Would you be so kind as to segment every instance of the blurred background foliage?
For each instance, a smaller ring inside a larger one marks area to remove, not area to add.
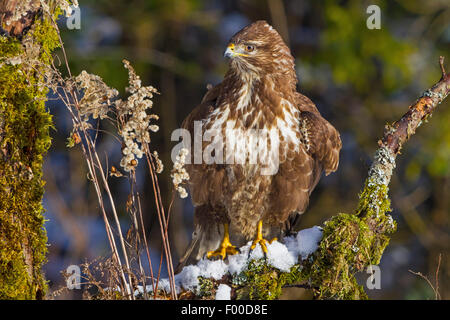
[[[300,91],[311,98],[324,116],[340,131],[343,144],[338,172],[322,179],[312,196],[309,208],[299,226],[305,228],[319,224],[338,212],[352,212],[385,124],[399,119],[411,103],[440,78],[438,56],[444,55],[450,71],[450,8],[448,0],[343,1],[247,0],[136,0],[130,1],[81,1],[81,30],[68,30],[65,19],[59,22],[73,74],[84,70],[99,75],[110,85],[123,93],[127,83],[127,74],[121,63],[123,58],[130,60],[145,84],[154,85],[162,93],[155,98],[154,111],[160,115],[160,131],[153,135],[153,149],[158,150],[166,167],[160,178],[165,203],[167,208],[172,194],[169,174],[171,169],[170,150],[177,143],[169,141],[172,131],[179,127],[185,116],[199,103],[206,91],[206,84],[220,82],[228,66],[222,55],[230,37],[247,24],[260,19],[266,20],[276,28],[287,42],[296,60]],[[434,293],[424,280],[407,270],[420,271],[434,282],[439,253],[442,257],[439,276],[439,288],[442,298],[450,299],[449,221],[450,203],[450,103],[448,98],[402,150],[391,186],[393,216],[399,226],[381,261],[381,290],[367,290],[369,297],[384,299],[433,299]],[[70,118],[61,104],[51,96],[47,106],[54,116],[56,130],[52,132],[53,142],[45,167],[46,192],[44,202],[46,213],[50,252],[45,272],[53,291],[64,284],[60,271],[72,264],[79,264],[109,254],[103,222],[100,217],[95,193],[86,176],[87,170],[79,148],[67,149],[66,144],[71,128]],[[170,235],[175,261],[190,240],[193,209],[189,199],[181,200],[176,197],[170,219]],[[155,262],[159,261],[161,245],[150,183],[143,169],[138,182],[145,196],[145,213]],[[110,164],[119,167],[120,146],[105,134],[97,145]],[[376,3],[381,9],[381,30],[370,30],[366,27],[367,7]],[[125,204],[129,185],[116,177],[112,184],[119,203]],[[122,219],[125,231],[130,224],[123,204]],[[303,298],[301,292],[290,292],[285,298]],[[64,297],[80,296],[76,290]],[[364,285],[368,275],[362,274],[360,280]]]

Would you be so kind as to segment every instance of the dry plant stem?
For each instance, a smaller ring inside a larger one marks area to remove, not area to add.
[[[439,254],[438,263],[438,264],[435,275],[435,280],[436,288],[435,295],[436,300],[441,298],[439,291],[439,281],[438,277],[441,263],[441,254]]]
[[[130,267],[126,250],[125,243],[119,221],[115,205],[115,203],[110,190],[109,185],[106,178],[99,158],[92,141],[90,137],[87,138],[89,138],[89,142],[94,151],[93,154],[94,154],[100,171],[100,175],[102,179],[104,186],[109,198],[113,213],[117,228],[119,237],[124,255],[125,263],[129,271],[130,269],[131,271]]]
[[[123,291],[127,292],[127,296],[131,299],[134,297],[131,293],[132,284],[130,276],[127,281],[123,270],[121,261],[115,241],[114,235],[104,208],[102,192],[99,184],[94,165],[94,161],[92,157],[92,151],[89,147],[87,153],[85,147],[82,143],[83,154],[84,153],[86,161],[88,165],[89,171],[96,190],[98,200],[101,208],[104,221],[110,243],[115,259],[119,266],[122,280],[124,286]],[[83,134],[86,142],[89,139],[88,135],[85,129],[83,127]],[[127,256],[126,250],[124,251],[125,258]]]
[[[134,225],[135,231],[135,238],[136,244],[135,248],[136,252],[137,260],[139,267],[140,276],[142,283],[143,289],[144,287],[143,293],[144,299],[148,300],[147,291],[145,290],[146,286],[146,282],[144,268],[143,268],[139,250],[141,244],[139,236],[140,229],[139,225],[137,221],[135,203],[136,205],[134,186],[135,188],[136,180],[135,172],[133,169],[130,173],[130,187],[131,193],[130,193],[132,201],[133,206],[126,210],[128,210],[131,216]]]
[[[106,211],[103,204],[103,197],[102,197],[99,184],[95,174],[95,170],[92,165],[93,164],[89,161],[89,157],[85,148],[82,143],[82,149],[85,156],[86,162],[87,163],[89,172],[96,190],[97,196],[102,213],[103,218],[105,225],[110,246],[112,250],[114,259],[115,259],[117,264],[120,266],[122,265],[120,258],[115,241],[113,233],[106,214]],[[121,275],[124,288],[121,289],[127,288],[127,283],[124,272],[121,267]]]
[[[139,216],[141,227],[143,237],[144,241],[144,245],[146,250],[147,257],[149,262],[151,281],[152,281],[152,286],[153,292],[156,292],[155,287],[154,277],[152,264],[151,260],[150,251],[147,240],[146,233],[143,220],[142,210],[140,200],[140,196],[138,192],[137,193],[137,199]]]
[[[159,264],[157,277],[156,286],[156,290],[154,292],[154,298],[156,299],[158,287],[158,284],[160,279],[162,264],[162,262],[164,254],[164,244],[162,244],[161,247],[161,251]]]
[[[163,205],[161,199],[159,187],[155,170],[150,151],[148,144],[145,144],[145,152],[150,175],[152,179],[152,183],[155,197],[155,203],[157,208],[161,234],[165,254],[168,267],[168,273],[171,291],[171,295],[173,299],[177,299],[173,267],[170,250],[170,247],[167,235],[167,230],[168,226],[166,222],[164,210]],[[156,291],[159,280],[159,275],[158,275]]]
[[[103,204],[103,199],[97,177],[95,172],[94,163],[91,152],[91,150],[89,147],[89,155],[85,148],[84,144],[81,144],[83,153],[85,157],[89,172],[97,194],[97,196],[102,213],[107,233],[109,243],[113,253],[113,256],[119,266],[122,266],[121,260],[118,252],[113,233],[106,214],[106,211]],[[71,106],[69,97],[66,90],[63,90],[66,98],[65,100],[58,91],[57,93],[62,102],[63,101],[72,117],[72,120],[75,126],[80,123],[80,119],[73,112]],[[126,279],[122,267],[120,271],[123,284],[123,290],[127,292],[130,297],[131,293],[128,288]],[[86,142],[88,138],[87,132],[84,130],[82,131],[84,137]],[[70,94],[75,102],[77,100],[72,91]],[[60,81],[64,81],[63,80],[60,76]],[[79,130],[76,131],[80,134]]]
[[[171,295],[173,299],[177,299],[174,276],[173,265],[171,256],[169,240],[167,235],[168,225],[165,216],[164,208],[162,203],[160,191],[157,177],[154,164],[152,158],[148,145],[146,145],[146,156],[152,180],[158,211],[158,218],[159,220],[161,233],[163,241],[164,249],[166,255],[166,259],[168,267],[169,278],[171,290]],[[160,277],[160,273],[159,271],[158,276],[157,285]],[[161,261],[160,263],[160,271],[161,269]]]
[[[110,234],[109,237],[112,241],[113,247],[112,247],[115,253],[116,259],[120,267],[125,289],[129,298],[133,299],[135,297],[131,294],[132,284],[130,276],[128,278],[128,287],[125,277],[122,267],[122,265],[115,241],[113,233],[109,223],[103,203],[103,198],[100,186],[95,169],[95,162],[92,155],[93,153],[97,161],[97,167],[101,174],[102,179],[110,200],[118,231],[119,238],[121,243],[127,269],[130,270],[127,254],[122,233],[115,208],[114,202],[111,195],[107,181],[106,181],[100,161],[94,145],[90,137],[85,128],[81,126],[82,131],[89,151],[87,154],[83,144],[82,145],[86,160],[90,169],[91,176],[96,187],[97,194],[103,214],[106,225]],[[79,102],[77,96],[72,89],[71,94],[75,102],[76,110],[79,110]],[[82,123],[82,121],[78,112],[75,116],[78,123]],[[61,43],[62,48],[64,48],[63,44]],[[66,62],[67,68],[69,64]]]
[[[136,241],[140,244],[141,241],[139,235],[140,231],[144,240],[144,246],[146,250],[148,260],[150,269],[152,285],[153,290],[155,289],[153,276],[152,263],[150,256],[147,242],[145,233],[145,229],[142,216],[141,203],[140,205],[139,193],[135,190],[137,189],[136,182],[136,175],[133,169],[130,174],[131,176],[131,185],[130,183],[131,192],[134,208],[132,211],[133,220],[135,225],[136,233]],[[144,289],[143,293],[146,300],[148,300],[148,297],[146,287],[146,278],[144,270],[142,266],[139,250],[139,245],[136,249],[137,251],[137,255]],[[139,214],[140,222],[140,225],[136,215],[136,210]],[[137,203],[137,208],[135,207]]]
[[[169,205],[167,219],[167,225],[169,224],[171,209],[173,204],[175,193],[176,192],[172,192],[172,197],[171,201]],[[159,265],[158,274],[158,282],[160,278],[162,264],[163,254],[163,248],[161,248],[161,252]],[[165,228],[166,237],[168,237],[168,228]],[[156,289],[155,294],[155,299],[156,297]]]
[[[89,157],[90,161],[92,162],[93,166],[97,165],[103,184],[105,190],[108,195],[110,202],[117,229],[118,236],[120,241],[126,265],[128,272],[131,270],[125,245],[125,243],[119,221],[115,206],[114,200],[110,191],[109,186],[107,181],[99,158],[92,141],[85,128],[82,126],[83,134],[88,145]],[[130,275],[128,273],[128,283],[130,287],[126,286],[125,290],[131,299],[134,299],[134,296],[131,291],[133,287]],[[97,195],[102,198],[101,194],[100,185],[97,189]],[[98,185],[99,185],[95,171],[92,167],[95,177],[94,179]],[[95,157],[95,162],[93,158],[92,153]],[[117,258],[119,258],[118,251],[117,253]],[[78,104],[78,100],[76,100],[76,104]],[[119,259],[120,266],[121,264]],[[103,200],[102,205],[103,207]]]
[[[54,20],[52,16],[50,14],[50,17],[51,21],[54,26],[54,27],[57,32],[59,40],[64,57],[64,61],[70,78],[72,78],[72,76],[71,71],[69,66],[67,57],[65,49],[60,33],[59,29],[56,22]]]
[[[107,229],[108,237],[113,245],[117,262],[121,266],[120,257],[117,250],[111,228],[109,224],[103,204],[100,188],[95,171],[95,162],[99,170],[104,188],[108,195],[112,209],[124,257],[126,266],[129,272],[131,270],[123,236],[114,201],[98,155],[95,149],[95,146],[91,138],[87,133],[85,128],[82,126],[83,135],[88,146],[89,158],[86,157],[87,162],[91,161],[92,167],[88,164],[90,168],[90,172],[95,182],[97,194],[101,203],[102,210],[104,215],[105,225],[107,224]],[[67,56],[63,42],[58,28],[56,23],[52,18],[52,22],[57,32],[61,47],[64,56],[64,60],[70,79],[72,79],[72,74],[68,62]],[[129,286],[125,285],[125,290],[128,296],[134,299],[134,295],[132,295],[132,282],[130,276],[128,276]],[[78,97],[72,88],[70,93],[75,102],[75,106],[78,111],[79,105]],[[71,111],[72,116],[74,116],[78,123],[81,123],[81,119],[79,114],[74,115]],[[124,274],[121,267],[121,271],[124,283],[126,283]],[[83,151],[87,157],[86,151],[83,145]],[[93,153],[96,161],[92,158]]]
[[[116,261],[120,266],[122,265],[121,261],[114,238],[113,232],[109,223],[103,203],[103,199],[95,168],[96,167],[94,159],[92,155],[94,153],[98,162],[97,163],[97,167],[101,171],[101,175],[107,187],[107,182],[105,181],[103,171],[101,165],[98,165],[99,159],[94,147],[93,143],[90,138],[90,137],[83,126],[81,130],[88,147],[87,151],[83,143],[82,148],[88,166],[89,172],[95,187],[99,202],[100,207],[101,207],[107,233],[108,239]],[[73,91],[68,94],[66,90],[64,90],[66,98],[65,100],[59,93],[57,93],[61,99],[65,104],[71,115],[75,127],[82,122],[78,114],[75,114],[72,109],[69,96],[71,96],[73,101],[75,101],[75,106],[78,106],[78,100],[76,95]],[[129,279],[129,286],[125,285],[127,282],[123,270],[121,270],[121,274],[124,285],[124,290],[130,298],[131,296],[131,279]],[[129,267],[126,251],[124,251],[127,267]],[[123,237],[119,228],[119,235],[123,245]],[[109,194],[111,200],[111,195],[108,188],[105,188]],[[115,211],[114,203],[112,203],[113,210]],[[124,244],[121,248],[124,249]],[[79,130],[76,131],[80,134]],[[115,214],[116,218],[117,214]]]
[[[172,196],[172,200],[169,206],[169,209],[167,215],[167,219],[164,212],[164,207],[162,207],[162,214],[165,225],[164,231],[165,233],[165,238],[167,239],[168,249],[170,261],[170,268],[169,272],[171,273],[171,281],[173,281],[173,285],[175,288],[173,264],[169,242],[168,229],[169,225],[170,213],[173,200]],[[151,158],[152,171],[155,177],[158,194],[159,201],[162,203],[161,194],[159,186],[158,179],[156,174],[156,170],[153,158]]]

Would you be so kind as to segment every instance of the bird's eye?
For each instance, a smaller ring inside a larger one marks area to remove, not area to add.
[[[247,52],[251,52],[254,51],[255,47],[252,45],[247,45],[246,44],[245,49]]]

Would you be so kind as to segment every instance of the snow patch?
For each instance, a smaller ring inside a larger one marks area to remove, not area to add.
[[[268,252],[267,259],[269,264],[283,272],[289,272],[291,268],[298,260],[296,256],[290,252],[286,246],[278,241],[275,241],[267,246]]]
[[[208,278],[212,278],[216,280],[220,280],[226,274],[228,270],[228,266],[226,264],[223,260],[216,260],[212,261],[205,258],[202,258],[197,264],[200,270],[200,275],[203,277]]]
[[[294,236],[283,238],[288,251],[298,258],[299,256],[303,259],[306,259],[308,256],[316,251],[318,247],[318,245],[322,238],[322,227],[315,226],[311,228],[299,231],[295,237]]]
[[[175,276],[175,284],[180,286],[187,290],[194,291],[195,287],[199,286],[198,285],[198,277],[201,276],[200,272],[200,268],[196,265],[188,265],[190,266],[185,266],[180,273]]]
[[[231,287],[225,284],[220,284],[216,292],[215,300],[231,300]]]

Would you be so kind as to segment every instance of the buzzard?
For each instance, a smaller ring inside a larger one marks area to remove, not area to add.
[[[200,153],[204,155],[214,144],[214,149],[209,155],[216,160],[220,158],[224,161],[194,161],[194,152],[190,152],[190,163],[186,164],[186,169],[190,177],[189,186],[194,207],[194,230],[192,239],[176,270],[199,259],[206,253],[208,258],[221,257],[237,253],[237,247],[253,238],[252,249],[258,244],[267,253],[267,238],[289,231],[297,217],[306,211],[311,193],[317,184],[324,170],[326,175],[337,170],[341,145],[339,133],[328,121],[323,118],[314,104],[310,99],[296,91],[297,80],[293,56],[277,31],[265,21],[257,21],[245,27],[231,38],[224,55],[229,58],[229,68],[222,82],[209,88],[200,104],[187,116],[182,125],[195,139],[203,137]],[[268,137],[259,141],[265,143],[251,144],[254,137]],[[216,133],[215,137],[204,138],[208,130]],[[202,131],[195,130],[196,125],[201,125]],[[255,154],[260,156],[259,161],[255,161]],[[262,170],[270,167],[274,170]]]

